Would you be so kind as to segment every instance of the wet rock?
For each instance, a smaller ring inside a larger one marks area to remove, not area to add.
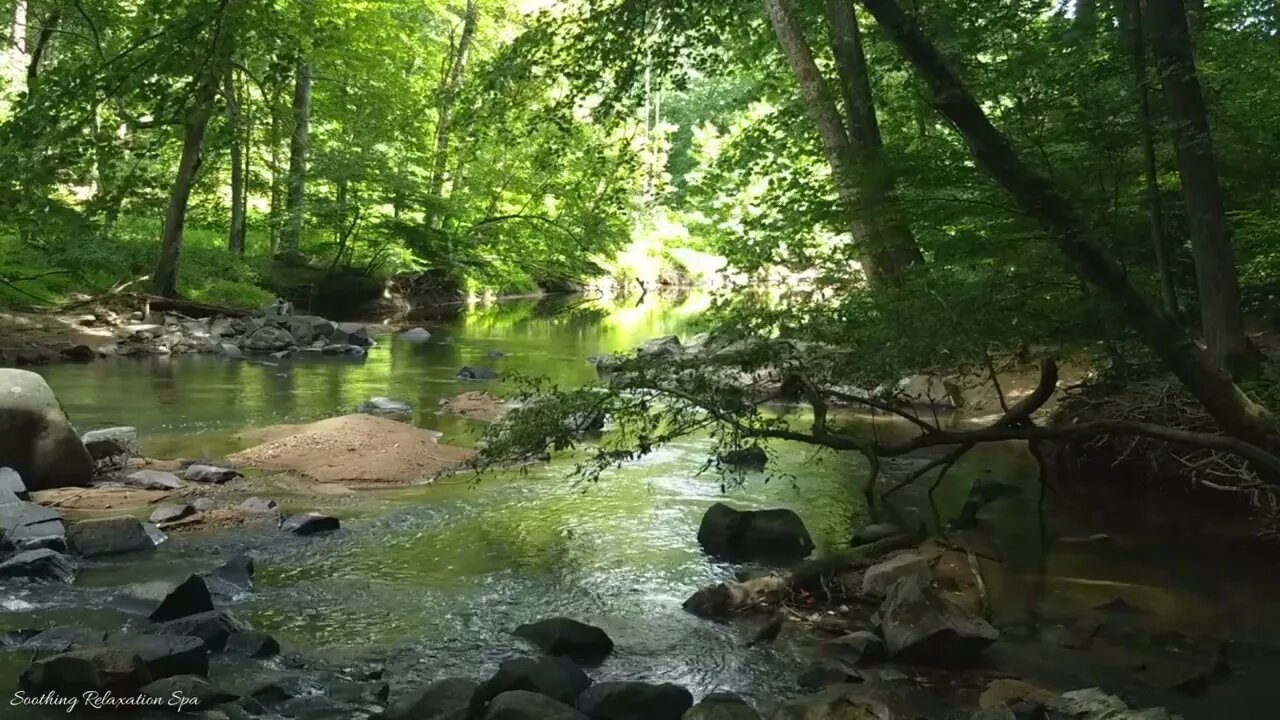
[[[140,689],[140,694],[163,701],[162,705],[152,707],[162,707],[166,712],[177,713],[190,713],[201,712],[237,700],[236,696],[218,688],[199,675],[176,675],[151,682]]]
[[[29,501],[29,495],[28,490],[19,473],[11,467],[0,467],[0,493],[7,493],[7,496],[11,496],[18,500]]]
[[[549,655],[563,655],[582,665],[598,665],[613,651],[614,643],[603,629],[574,620],[560,617],[542,620],[517,627],[514,633],[532,643]]]
[[[0,369],[0,455],[5,465],[18,472],[30,491],[87,484],[93,477],[94,463],[79,436],[67,418],[57,398],[42,376],[28,371],[13,369]]]
[[[0,504],[0,540],[5,540],[16,549],[21,550],[47,548],[59,551],[65,551],[67,546],[66,531],[58,511],[30,502],[20,501]]]
[[[677,336],[666,336],[648,340],[636,350],[639,358],[666,359],[678,357],[684,355],[684,349]]]
[[[179,581],[171,581],[161,580],[137,584],[126,588],[123,599],[126,606],[145,615],[154,622],[161,623],[208,612],[214,609],[211,595],[203,578],[197,575],[191,575]]]
[[[240,503],[240,507],[247,512],[263,514],[277,512],[279,507],[277,501],[267,498],[254,496],[247,499]]]
[[[759,471],[765,470],[768,460],[767,452],[759,446],[751,446],[751,447],[736,449],[720,454],[717,459],[723,465]]]
[[[337,518],[313,512],[293,516],[285,520],[280,528],[295,535],[306,536],[321,533],[335,531],[340,528],[340,522]]]
[[[588,717],[571,707],[540,694],[517,690],[501,694],[490,703],[484,715],[484,720],[588,720]]]
[[[143,527],[154,546],[158,546],[168,539],[167,535],[162,531],[153,523],[147,522],[149,523],[143,523]]]
[[[683,715],[682,720],[762,720],[761,715],[744,700],[740,697],[731,693],[713,693],[706,696]]]
[[[469,715],[473,697],[479,688],[479,684],[469,679],[455,678],[444,678],[414,690],[397,698],[385,711],[385,720],[461,720]]]
[[[339,323],[330,337],[331,344],[350,345],[362,348],[368,348],[374,345],[369,333],[367,326],[359,323]]]
[[[893,714],[887,706],[876,700],[862,695],[857,685],[834,685],[814,694],[794,699],[779,707],[769,720],[895,720]]]
[[[896,555],[872,566],[865,571],[861,588],[861,594],[874,597],[884,597],[897,582],[904,579],[909,579],[921,584],[929,584],[932,580],[932,574],[928,563],[923,556],[916,552],[907,551]]]
[[[328,339],[333,335],[335,328],[333,323],[322,317],[310,315],[296,315],[290,317],[287,322],[287,330],[298,345],[306,345],[318,339]]]
[[[208,652],[200,638],[181,636],[165,636],[122,633],[108,636],[106,640],[107,647],[134,652],[145,664],[151,677],[156,679],[185,674],[207,675],[209,668]]]
[[[244,359],[244,352],[237,346],[231,343],[223,342],[218,345],[218,352],[222,355],[230,359]]]
[[[266,326],[256,330],[241,343],[242,350],[259,353],[270,353],[291,348],[296,343],[293,337],[286,329],[270,326]]]
[[[867,631],[858,631],[824,642],[819,649],[820,653],[825,657],[837,660],[850,665],[856,665],[881,661],[886,658],[886,653],[883,640],[873,632]]]
[[[369,681],[342,681],[328,684],[327,690],[329,697],[344,703],[350,703],[360,705],[370,705],[385,706],[389,696],[390,688],[386,682],[375,680]]]
[[[868,544],[889,538],[904,533],[904,529],[894,523],[879,523],[862,527],[855,531],[850,542],[851,547],[855,547]]]
[[[341,343],[333,343],[324,346],[322,349],[322,354],[330,355],[364,356],[366,352],[365,348],[357,345]]]
[[[125,426],[114,427],[90,431],[84,434],[81,439],[88,452],[94,461],[100,461],[113,458],[125,457],[125,458],[138,456],[138,432],[135,427]]]
[[[931,586],[906,577],[891,587],[879,611],[879,628],[890,657],[897,661],[946,667],[964,667],[974,663],[983,650],[997,639],[999,634],[989,623],[951,603]]]
[[[188,466],[184,472],[184,477],[187,481],[211,484],[222,484],[243,476],[242,474],[233,468],[216,465],[200,463]]]
[[[51,692],[66,696],[81,696],[84,692],[112,693],[119,696],[132,696],[153,680],[145,664],[137,654],[127,650],[116,648],[97,647],[74,650],[36,661],[19,677],[19,684],[27,693],[40,694]]]
[[[780,509],[753,511],[740,511],[722,503],[716,503],[703,516],[698,533],[698,541],[709,555],[733,561],[757,561],[788,562],[802,559],[812,552],[814,544],[801,519],[792,510]]]
[[[1180,720],[1179,716],[1171,714],[1163,708],[1151,708],[1143,710],[1133,710],[1121,699],[1107,694],[1097,687],[1068,692],[1050,700],[1046,703],[1051,720]]]
[[[46,548],[40,548],[19,553],[0,563],[0,578],[22,578],[69,583],[75,578],[75,564],[68,558],[59,552]]]
[[[500,377],[499,373],[492,370],[480,367],[464,366],[456,375],[457,379],[470,380],[494,380]]]
[[[59,351],[61,356],[68,361],[77,362],[90,362],[98,358],[97,352],[90,346],[83,344],[78,344],[63,349]]]
[[[245,591],[252,589],[252,581],[255,571],[254,561],[248,555],[236,555],[207,575],[205,580],[227,585]]]
[[[807,690],[818,690],[832,685],[857,683],[863,681],[860,673],[838,661],[830,660],[821,660],[810,665],[800,673],[797,679],[797,685],[801,688]]]
[[[385,397],[373,397],[361,403],[357,408],[357,412],[361,413],[379,415],[395,415],[412,413],[412,407],[405,402]]]
[[[40,634],[40,630],[32,628],[0,631],[0,649],[5,651],[18,648],[32,638]]]
[[[153,470],[139,470],[127,476],[124,480],[125,484],[143,489],[154,490],[175,490],[184,487],[185,483],[173,473],[165,471]]]
[[[431,338],[431,333],[423,328],[419,327],[410,329],[400,333],[399,337],[404,340],[410,342],[425,342]]]
[[[149,518],[151,522],[159,524],[177,521],[194,515],[196,511],[191,505],[175,503],[162,503],[157,505]]]
[[[42,631],[27,640],[20,646],[22,651],[32,653],[39,657],[63,653],[73,650],[103,646],[105,634],[103,631],[71,626],[57,626]]]
[[[572,706],[583,692],[591,685],[591,679],[575,664],[569,659],[557,656],[550,656],[537,659],[527,658],[514,658],[502,662],[494,676],[482,683],[476,693],[477,702],[486,702],[505,692],[516,690],[522,690],[538,693]]]
[[[971,716],[970,720],[1020,720],[1012,709],[1006,705],[1000,705],[992,707],[980,709]]]
[[[155,545],[138,519],[127,516],[78,521],[68,526],[66,532],[69,547],[74,553],[86,557],[93,557],[150,550],[154,549]]]
[[[274,656],[280,653],[281,648],[277,640],[268,634],[257,631],[249,630],[230,634],[226,639],[224,650],[228,653],[242,655],[253,658],[265,658]]]
[[[693,706],[692,694],[683,687],[668,683],[658,685],[640,682],[601,682],[593,685],[584,691],[578,700],[577,708],[593,720],[680,720],[684,713]]]
[[[209,652],[219,652],[223,651],[232,635],[249,631],[250,627],[227,610],[209,610],[161,623],[147,628],[148,633],[163,635],[186,636],[200,639]]]
[[[294,698],[279,705],[275,710],[281,715],[298,720],[347,720],[365,715],[355,708],[329,699],[321,695],[307,695]]]

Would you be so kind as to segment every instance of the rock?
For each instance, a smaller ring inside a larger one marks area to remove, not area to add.
[[[293,516],[283,522],[280,528],[295,535],[306,536],[326,532],[337,531],[340,527],[339,519],[325,515],[318,513],[312,512]]]
[[[162,531],[153,523],[143,523],[143,528],[154,546],[158,546],[167,540],[167,535]]]
[[[873,632],[867,631],[858,631],[824,642],[819,648],[820,653],[825,657],[837,660],[848,665],[855,665],[880,661],[886,658],[886,654],[883,640]]]
[[[330,683],[326,689],[329,697],[341,702],[367,706],[372,705],[385,706],[391,689],[387,683],[379,680],[370,680],[368,681],[342,681],[334,683]]]
[[[759,446],[751,446],[746,448],[735,449],[721,454],[717,458],[721,465],[761,471],[766,467],[768,460],[767,452]]]
[[[705,697],[684,714],[681,720],[762,720],[761,715],[744,700],[735,694],[729,693],[712,693]]]
[[[666,359],[678,357],[684,354],[684,349],[677,336],[666,336],[648,340],[636,350],[639,358]]]
[[[148,633],[163,635],[186,636],[199,638],[209,652],[220,652],[224,650],[232,635],[250,631],[249,626],[234,616],[229,610],[209,610],[161,623],[147,628]]]
[[[489,369],[478,367],[464,366],[456,375],[457,379],[470,380],[494,380],[500,377],[499,373]]]
[[[163,707],[165,711],[175,713],[192,713],[206,711],[217,706],[235,701],[237,697],[212,685],[205,679],[197,675],[178,675],[154,681],[142,687],[139,693],[162,702],[157,707]]]
[[[68,526],[66,531],[69,547],[75,553],[85,557],[93,557],[132,552],[136,552],[154,549],[154,544],[139,520],[128,516],[77,521]]]
[[[17,471],[30,491],[87,484],[95,472],[93,461],[50,387],[39,374],[17,369],[0,369],[0,457],[5,465]]]
[[[103,646],[105,633],[99,630],[70,626],[55,626],[38,633],[21,644],[20,649],[25,652],[34,653],[36,657],[43,657],[67,652],[73,650]]]
[[[331,344],[351,345],[361,348],[371,347],[374,343],[369,334],[367,326],[359,323],[339,323],[330,337]]]
[[[783,705],[771,716],[770,720],[894,720],[893,714],[887,706],[877,700],[862,696],[857,685],[833,685],[815,694],[794,699]]]
[[[84,434],[81,439],[94,462],[115,458],[125,458],[138,456],[138,432],[135,427],[125,426],[114,427],[90,431]]]
[[[385,711],[385,720],[463,720],[469,713],[473,697],[480,685],[470,679],[454,678],[445,678],[416,689],[396,699]]]
[[[902,579],[911,579],[921,584],[929,584],[932,580],[932,574],[928,563],[923,556],[916,552],[906,550],[867,569],[864,574],[861,589],[862,594],[873,597],[884,597],[892,586]]]
[[[150,521],[157,524],[177,521],[188,517],[196,513],[195,509],[191,505],[175,503],[162,503],[157,505],[155,509],[150,516]]]
[[[78,344],[60,350],[61,356],[68,361],[77,362],[91,362],[97,358],[97,352],[89,346],[84,344]]]
[[[64,552],[67,546],[65,529],[58,511],[31,502],[19,501],[0,504],[0,541],[6,541],[18,550],[46,548]]]
[[[797,678],[797,685],[801,688],[807,690],[818,690],[832,685],[857,683],[862,681],[861,674],[837,661],[827,660],[822,660],[808,666]]]
[[[333,323],[324,318],[310,315],[296,315],[290,317],[287,322],[287,329],[297,345],[306,345],[318,339],[328,339],[333,335],[335,327]]]
[[[40,548],[19,553],[0,563],[0,578],[26,578],[34,580],[46,580],[69,583],[74,579],[75,567],[71,560],[59,552],[46,548]]]
[[[1122,700],[1114,696],[1108,695],[1099,688],[1090,688],[1065,693],[1048,701],[1045,706],[1050,710],[1050,720],[1180,720],[1179,716],[1170,713],[1162,708],[1152,708],[1144,710],[1133,710]]]
[[[272,320],[286,318],[293,314],[293,304],[278,296],[274,301],[255,310],[253,314],[254,318],[263,318],[268,320]]]
[[[399,337],[405,341],[417,343],[428,341],[431,337],[431,333],[423,328],[419,327],[410,329],[400,333]]]
[[[187,481],[214,484],[222,484],[244,476],[233,468],[204,464],[192,464],[185,469],[184,476]]]
[[[987,708],[980,709],[970,717],[970,720],[1019,720],[1012,709],[1006,705],[1000,705]]]
[[[986,621],[956,606],[931,587],[912,578],[905,578],[890,588],[879,610],[879,629],[890,657],[897,661],[947,667],[962,667],[972,664],[984,649],[998,639],[999,633]]]
[[[407,414],[412,412],[412,408],[409,404],[405,402],[384,397],[373,397],[361,403],[356,410],[360,413],[379,415],[390,415]]]
[[[246,499],[240,503],[239,507],[248,512],[262,514],[276,512],[279,507],[277,502],[271,499],[254,496]]]
[[[270,326],[266,326],[256,330],[240,343],[243,350],[259,353],[270,353],[291,348],[296,343],[293,337],[286,329]]]
[[[193,500],[192,504],[193,508],[200,512],[206,512],[213,509],[216,503],[212,498],[206,497],[200,497]]]
[[[502,693],[491,702],[483,715],[484,720],[590,720],[587,716],[568,705],[534,692],[516,690]]]
[[[224,650],[229,653],[242,655],[253,658],[267,658],[279,654],[281,648],[277,640],[268,634],[252,630],[231,633],[226,639]]]
[[[614,643],[603,629],[566,618],[551,618],[517,627],[513,633],[531,642],[549,655],[563,655],[582,665],[598,665],[613,651]]]
[[[4,498],[12,497],[16,500],[24,501],[29,500],[29,494],[25,484],[22,480],[21,475],[14,469],[7,467],[0,467],[0,499],[0,503],[5,503]]]
[[[998,678],[989,683],[985,690],[980,695],[978,703],[980,708],[989,708],[1005,706],[1012,706],[1020,702],[1029,702],[1035,705],[1044,705],[1055,697],[1053,693],[1023,681],[1011,678]]]
[[[237,555],[214,570],[203,576],[207,586],[214,597],[221,600],[233,600],[252,589],[252,579],[254,572],[254,564],[252,559],[245,555]]]
[[[180,581],[169,581],[161,580],[137,584],[126,588],[123,598],[127,606],[144,614],[154,622],[161,623],[208,612],[214,609],[211,595],[203,578],[197,575],[190,575]]]
[[[244,352],[237,346],[231,343],[223,342],[218,345],[218,350],[220,354],[230,359],[244,359]]]
[[[322,349],[322,353],[326,355],[339,355],[362,356],[366,355],[366,350],[362,347],[357,345],[342,343],[326,344]]]
[[[276,352],[270,354],[271,357],[276,359],[281,360],[285,359],[291,356],[293,352],[291,349],[287,349]]]
[[[601,682],[593,685],[584,691],[578,700],[577,708],[593,720],[678,720],[694,705],[691,693],[683,687],[668,683],[658,685],[640,682]]]
[[[486,352],[486,357],[490,359],[499,359],[505,357],[505,353],[501,351],[495,350],[491,350]]]
[[[33,694],[56,693],[60,695],[80,697],[85,692],[111,693],[120,696],[132,696],[153,679],[142,660],[135,652],[117,648],[98,647],[75,650],[45,658],[32,664],[18,679],[21,689]]]
[[[752,561],[756,560],[786,562],[796,561],[807,557],[814,548],[814,543],[799,516],[787,509],[752,511],[740,511],[722,503],[716,503],[703,516],[698,533],[698,541],[709,555],[733,561]]]
[[[894,523],[879,523],[861,527],[854,532],[850,543],[851,547],[857,547],[889,538],[904,533],[904,529]]]
[[[580,696],[591,684],[591,679],[575,664],[567,658],[556,656],[550,656],[537,659],[527,658],[512,658],[501,663],[495,675],[481,684],[476,693],[477,702],[486,702],[505,692],[521,690],[542,694],[570,706],[574,705]]]
[[[151,677],[157,679],[184,674],[207,675],[209,670],[208,650],[199,638],[182,636],[164,636],[124,633],[107,636],[106,647],[122,649],[136,654],[144,663]]]
[[[173,473],[165,471],[153,470],[140,470],[126,476],[124,480],[125,484],[143,489],[154,490],[175,490],[184,487],[185,483]]]

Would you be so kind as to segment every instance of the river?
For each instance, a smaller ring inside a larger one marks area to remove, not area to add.
[[[170,538],[151,558],[85,562],[72,589],[6,589],[0,629],[79,623],[115,629],[124,619],[111,605],[119,585],[214,566],[233,553],[249,552],[258,563],[257,588],[233,609],[253,625],[280,638],[287,650],[340,663],[385,663],[393,685],[445,675],[484,676],[505,657],[528,651],[509,631],[522,622],[563,614],[605,627],[619,648],[595,677],[669,681],[687,685],[696,695],[727,689],[758,700],[794,694],[802,644],[788,639],[766,648],[744,648],[740,629],[699,620],[681,611],[681,601],[703,585],[732,577],[735,567],[709,562],[695,544],[698,521],[709,504],[726,498],[720,477],[700,472],[709,443],[692,437],[584,485],[570,480],[567,463],[408,488],[363,492],[324,508],[343,516],[343,530],[324,537],[298,538],[269,531],[217,531]],[[454,379],[463,364],[547,376],[568,387],[595,379],[590,355],[631,349],[652,336],[688,333],[710,299],[696,294],[675,301],[654,296],[639,304],[602,304],[580,300],[504,302],[421,324],[433,333],[432,341],[417,345],[389,337],[362,360],[306,359],[266,365],[207,357],[127,359],[48,367],[42,371],[79,427],[137,426],[145,454],[158,457],[219,457],[239,448],[238,431],[341,415],[373,395],[406,400],[416,408],[412,423],[444,433],[445,443],[473,444],[483,425],[434,412],[440,400],[484,385]],[[1211,626],[1217,635],[1248,643],[1260,668],[1280,669],[1280,618],[1268,580],[1220,568],[1206,579],[1203,564],[1171,552],[1152,532],[1104,545],[1053,545],[1048,539],[1045,512],[1056,513],[1052,533],[1118,532],[1110,522],[1067,512],[1065,502],[1040,503],[1031,461],[1019,447],[995,447],[976,454],[960,466],[937,500],[945,515],[959,509],[974,478],[997,478],[1028,490],[985,517],[985,526],[1011,570],[992,592],[995,617],[1017,624],[1035,610],[1060,614],[1122,594],[1128,602],[1168,613],[1170,621]],[[861,466],[850,457],[779,445],[771,471],[728,491],[728,501],[740,507],[790,506],[804,518],[821,552],[840,547],[866,518],[857,492]],[[1153,693],[1194,717],[1262,718],[1270,687],[1246,676],[1230,685],[1228,706]],[[1080,684],[1125,683],[1124,673],[1086,667],[1048,673]],[[26,658],[0,654],[0,693],[7,694]],[[310,510],[315,498],[280,498],[287,509]],[[917,491],[903,500],[920,505],[924,495]],[[1227,706],[1231,715],[1202,714]]]

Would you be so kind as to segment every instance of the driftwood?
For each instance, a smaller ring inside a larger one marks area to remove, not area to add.
[[[242,318],[251,316],[251,311],[243,309],[197,302],[180,298],[170,298],[147,294],[134,296],[144,304],[144,308],[164,312],[176,312],[194,318],[202,318],[219,316],[237,318]]]

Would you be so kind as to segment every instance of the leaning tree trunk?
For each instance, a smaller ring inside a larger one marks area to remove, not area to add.
[[[435,150],[432,174],[429,187],[429,195],[437,205],[428,209],[426,223],[428,227],[435,227],[439,221],[440,205],[445,197],[445,184],[448,165],[453,106],[461,87],[478,19],[478,11],[476,0],[467,0],[460,37],[447,75],[442,81],[439,92],[435,138]]]
[[[1092,229],[1053,183],[1024,164],[1008,139],[993,126],[977,101],[912,18],[908,17],[896,0],[861,0],[900,52],[910,62],[927,85],[935,107],[964,138],[978,166],[1005,188],[1028,216],[1038,221],[1077,275],[1107,299],[1226,432],[1273,452],[1277,450],[1275,419],[1266,409],[1252,402],[1217,364],[1201,350],[1175,318],[1167,314],[1131,281],[1124,267],[1106,254]]]
[[[284,225],[280,235],[279,252],[283,254],[296,254],[300,250],[304,216],[305,182],[309,144],[311,89],[312,80],[310,66],[304,58],[297,63],[292,109],[294,123],[290,146],[290,157]]]
[[[1230,371],[1248,370],[1256,366],[1260,356],[1245,333],[1234,252],[1212,142],[1207,110],[1197,76],[1183,0],[1143,0],[1150,31],[1150,38],[1172,124],[1175,149],[1188,217],[1191,243],[1195,263],[1204,339],[1213,360]]]
[[[193,110],[185,125],[183,146],[163,225],[160,258],[153,280],[156,295],[172,298],[178,296],[177,285],[185,217],[189,200],[202,160],[203,145],[209,120],[213,112],[211,92],[209,97]]]
[[[780,46],[796,79],[819,134],[827,160],[831,168],[839,199],[848,219],[853,240],[863,260],[864,269],[869,285],[876,286],[882,284],[907,266],[915,253],[895,246],[894,239],[886,237],[862,187],[858,156],[824,79],[818,69],[811,49],[791,10],[789,0],[764,0],[764,6]]]
[[[233,254],[242,256],[245,251],[245,201],[244,186],[245,182],[243,158],[243,127],[241,110],[234,81],[234,70],[228,67],[225,78],[224,91],[227,104],[227,114],[230,137],[231,195],[231,216],[228,240],[228,250]]]
[[[1175,251],[1165,230],[1155,145],[1154,130],[1149,93],[1149,82],[1141,5],[1141,0],[1120,0],[1116,8],[1120,22],[1121,52],[1129,57],[1133,74],[1138,126],[1142,148],[1145,185],[1144,194],[1150,236],[1155,255],[1165,311],[1174,316],[1180,315],[1173,269]]]
[[[53,36],[58,30],[58,26],[61,19],[61,8],[55,8],[44,20],[35,44],[31,51],[26,74],[28,96],[37,82],[41,68],[42,61],[50,46]]]

